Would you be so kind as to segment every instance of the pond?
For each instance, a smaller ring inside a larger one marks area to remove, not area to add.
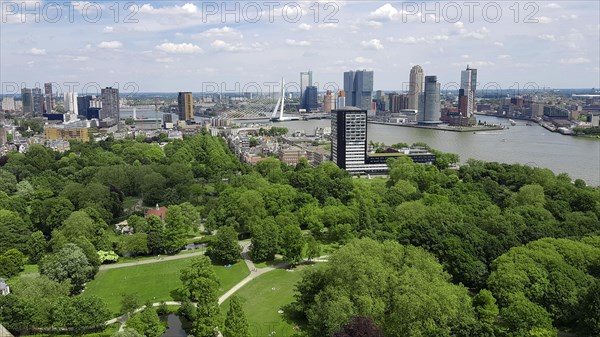
[[[187,333],[186,332],[183,328],[183,324],[181,319],[175,314],[169,314],[166,319],[168,324],[168,329],[159,337],[187,337]],[[185,318],[184,321],[186,321]]]

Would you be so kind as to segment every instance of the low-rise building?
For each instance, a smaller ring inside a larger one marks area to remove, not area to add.
[[[59,125],[45,126],[45,136],[47,140],[56,140],[60,139],[65,140],[78,140],[82,142],[88,142],[89,140],[88,128],[80,126],[73,126],[66,124],[57,124]]]
[[[307,159],[307,151],[299,147],[295,146],[292,146],[280,149],[279,154],[279,159],[288,165],[297,165],[300,161],[301,157]]]
[[[0,295],[4,295],[3,296],[10,294],[10,288],[8,284],[6,283],[6,279],[2,278],[0,278]]]

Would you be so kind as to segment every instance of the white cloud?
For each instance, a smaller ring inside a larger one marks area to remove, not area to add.
[[[46,51],[45,49],[31,48],[28,52],[28,54],[33,55],[39,56],[42,55],[46,55]]]
[[[338,27],[338,24],[334,23],[322,23],[324,24],[319,24],[317,27],[321,29],[329,29],[333,28],[334,29]]]
[[[583,57],[579,57],[575,58],[561,59],[560,62],[562,64],[583,64],[592,62],[588,59]]]
[[[170,57],[165,57],[167,58],[156,58],[155,61],[159,63],[172,63],[176,61],[174,59]]]
[[[310,41],[300,40],[287,39],[285,43],[289,46],[302,46],[300,47],[310,46],[311,44],[311,42]]]
[[[555,36],[552,34],[541,34],[543,35],[538,35],[538,38],[544,40],[551,41],[555,41]]]
[[[299,30],[308,31],[312,29],[312,26],[308,24],[304,23],[303,23],[298,26],[298,28]]]
[[[178,44],[167,42],[156,46],[156,49],[160,50],[167,53],[178,54],[188,54],[201,53],[203,49],[198,46],[190,43],[182,43]]]
[[[89,57],[85,56],[76,56],[72,58],[72,60],[77,62],[81,62],[89,60]]]
[[[554,21],[554,19],[547,17],[544,16],[540,17],[536,17],[532,19],[534,20],[538,23],[544,24],[548,24]]]
[[[464,23],[460,21],[453,23],[453,30],[455,35],[458,35],[464,38],[473,38],[481,40],[487,37],[489,33],[489,31],[486,27],[482,27],[478,29],[470,31],[466,29]]]
[[[257,51],[261,51],[264,49],[262,44],[258,43],[255,43],[251,45],[245,45],[238,43],[229,43],[222,40],[216,40],[211,43],[211,47],[217,51],[234,52]]]
[[[387,3],[373,11],[369,14],[369,18],[376,20],[387,21],[392,21],[398,18],[400,11],[399,11],[389,3]]]
[[[183,15],[198,14],[199,12],[198,8],[195,4],[187,3],[182,6],[176,5],[172,7],[166,7],[156,8],[149,4],[145,4],[140,7],[139,8],[138,12],[142,14],[163,15]]]
[[[494,45],[501,47],[504,47],[504,43],[500,42],[494,42]]]
[[[373,63],[373,60],[368,58],[360,57],[361,56],[354,58],[354,62],[358,63],[359,64],[368,64]]]
[[[105,49],[115,49],[119,48],[123,46],[123,43],[119,41],[102,41],[102,42],[98,44],[98,48]]]
[[[562,8],[562,6],[556,3],[550,3],[544,6],[546,8],[554,9],[558,9]]]
[[[499,55],[498,58],[499,59],[510,59],[511,57],[512,56],[505,54],[501,54],[503,55]]]
[[[369,49],[380,50],[384,49],[384,46],[382,45],[380,40],[376,39],[372,39],[368,41],[362,41],[361,44],[364,48]]]
[[[106,26],[105,28],[104,26],[103,32],[106,33],[110,33],[114,32],[114,27],[110,26]]]
[[[460,56],[462,57],[461,58],[465,59],[469,59],[471,57],[469,55],[465,54]]]
[[[220,28],[215,28],[209,29],[203,32],[193,36],[196,37],[205,37],[209,38],[220,37],[224,37],[243,38],[243,34],[239,31],[233,28],[226,26],[224,26]]]

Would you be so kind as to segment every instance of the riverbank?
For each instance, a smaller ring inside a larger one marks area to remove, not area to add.
[[[463,127],[459,127],[444,125],[429,125],[407,124],[403,124],[384,122],[372,121],[368,121],[368,123],[373,124],[406,127],[443,131],[458,132],[470,132],[493,131],[497,131],[505,129],[499,126],[479,126]]]

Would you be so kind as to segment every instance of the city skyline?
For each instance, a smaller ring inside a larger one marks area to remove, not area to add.
[[[203,91],[203,83],[224,83],[220,91],[235,90],[236,83],[278,82],[281,77],[294,79],[301,70],[312,69],[319,92],[325,91],[327,83],[343,84],[343,71],[362,69],[373,70],[378,74],[374,89],[401,90],[408,84],[406,75],[415,64],[422,65],[425,75],[436,74],[440,83],[460,83],[458,73],[468,64],[487,75],[479,78],[480,84],[496,83],[503,88],[525,87],[532,84],[542,88],[599,88],[600,27],[598,20],[599,3],[593,2],[538,2],[525,9],[524,4],[503,3],[483,2],[471,9],[464,3],[426,2],[431,7],[421,8],[421,3],[401,2],[375,3],[337,1],[300,3],[302,11],[299,20],[290,20],[293,6],[277,8],[257,22],[250,22],[248,3],[230,3],[230,8],[207,7],[206,2],[135,2],[133,7],[116,12],[106,3],[86,2],[74,7],[72,23],[67,16],[67,7],[62,8],[62,17],[53,16],[49,1],[26,0],[9,7],[12,2],[2,1],[2,27],[0,31],[3,93],[7,93],[5,83],[17,83],[21,87],[33,87],[35,83],[98,82],[103,87],[119,83],[121,92],[126,93],[123,83],[137,83],[137,92],[154,92]],[[34,22],[36,15],[22,13],[21,3],[34,10],[39,3],[39,22]],[[103,12],[95,23],[89,18],[98,7]],[[219,13],[221,9],[234,10],[239,7],[239,15]],[[499,8],[503,15],[492,17]],[[257,2],[258,7],[268,4]]]

